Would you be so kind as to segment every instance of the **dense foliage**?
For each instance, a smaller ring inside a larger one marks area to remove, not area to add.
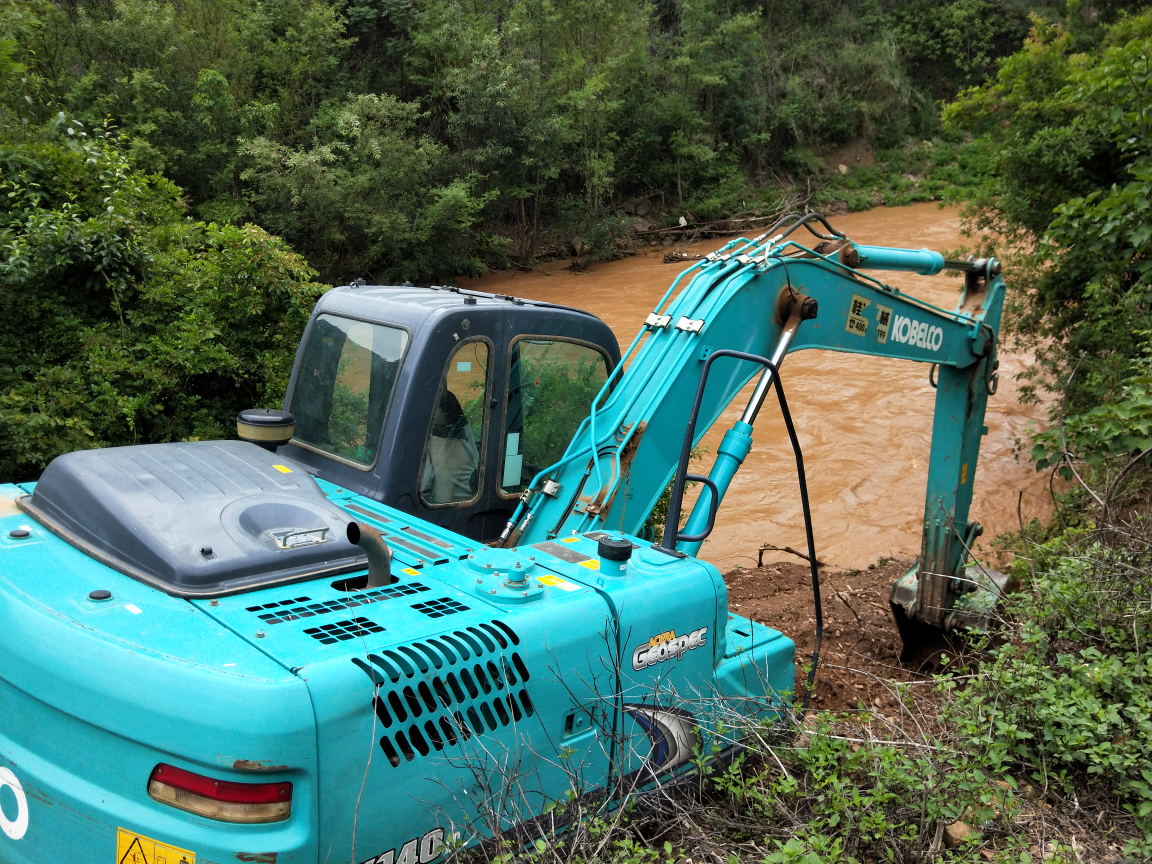
[[[178,189],[168,180],[136,169],[117,135],[100,128],[91,131],[62,113],[46,126],[0,148],[5,206],[0,219],[0,279],[5,287],[0,297],[0,403],[0,475],[7,480],[33,479],[56,454],[86,447],[228,435],[238,408],[275,403],[282,397],[298,339],[321,287],[312,281],[313,270],[281,241],[258,227],[194,222],[183,215]]]
[[[709,0],[430,2],[426,0],[350,0],[340,3],[215,0],[72,2],[9,0],[2,11],[8,59],[25,70],[4,82],[4,106],[40,123],[61,109],[93,128],[108,119],[128,137],[131,159],[145,172],[161,172],[181,188],[193,214],[208,221],[259,224],[305,254],[326,280],[447,279],[508,259],[523,263],[578,236],[583,244],[608,248],[619,233],[620,209],[646,216],[712,216],[755,203],[759,186],[802,177],[822,167],[812,154],[859,137],[884,148],[938,129],[937,101],[986,78],[997,60],[1020,47],[1034,3],[1017,0],[754,2],[713,3]]]
[[[74,447],[222,434],[236,408],[276,401],[314,287],[309,265],[326,280],[438,281],[573,248],[587,261],[609,256],[634,219],[704,218],[755,205],[766,183],[777,189],[824,167],[813,154],[853,139],[893,148],[938,129],[935,100],[984,79],[1027,33],[1026,1],[713,3],[699,0],[456,3],[360,0],[337,3],[147,0],[12,0],[0,6],[0,99],[3,157],[4,315],[30,325],[5,328],[0,389],[6,443],[0,475],[30,477],[54,455]]]
[[[1026,46],[1002,65],[994,81],[965,93],[945,110],[946,123],[981,135],[979,145],[990,153],[991,181],[973,201],[970,213],[976,226],[994,228],[1014,248],[1009,305],[1010,324],[1018,337],[1035,347],[1041,361],[1033,383],[1064,395],[1054,403],[1052,429],[1037,437],[1034,455],[1040,468],[1056,464],[1071,478],[1073,462],[1086,462],[1101,489],[1088,493],[1100,504],[1106,501],[1106,489],[1130,460],[1152,449],[1152,391],[1149,386],[1152,347],[1152,13],[1144,12],[1105,27],[1078,13],[1052,24],[1038,19]],[[1148,460],[1144,458],[1144,472],[1129,472],[1128,483],[1146,483]]]
[[[1152,643],[1152,549],[1145,519],[1142,527],[1095,532],[1069,531],[1025,552],[1014,564],[1015,576],[1026,589],[1012,597],[1006,608],[1016,623],[1005,631],[1008,638],[992,651],[979,672],[951,704],[950,718],[996,772],[1023,769],[1041,789],[1054,788],[1069,801],[1084,793],[1111,796],[1131,815],[1142,839],[1129,847],[1142,858],[1152,851]]]

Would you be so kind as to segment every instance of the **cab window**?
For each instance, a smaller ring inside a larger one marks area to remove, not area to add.
[[[607,379],[607,364],[604,355],[592,347],[571,342],[527,337],[517,340],[511,348],[500,491],[506,493],[520,493],[537,473],[560,459],[580,424],[588,416],[593,400]]]
[[[482,340],[463,343],[452,355],[434,403],[432,420],[420,471],[420,497],[426,505],[452,504],[470,501],[475,498],[480,487],[484,432],[485,405],[488,397],[489,345]]]
[[[310,330],[289,409],[296,418],[294,441],[368,467],[374,464],[402,358],[408,342],[408,333],[399,328],[324,314],[318,317]]]

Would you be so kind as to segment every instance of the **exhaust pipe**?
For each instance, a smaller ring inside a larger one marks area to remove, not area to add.
[[[349,542],[362,548],[366,553],[368,560],[368,568],[367,587],[372,588],[386,586],[399,580],[391,575],[392,552],[378,530],[367,525],[363,525],[353,521],[347,524],[347,538]]]

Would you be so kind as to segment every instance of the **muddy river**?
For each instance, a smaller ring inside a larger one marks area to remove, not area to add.
[[[881,557],[912,557],[919,553],[934,402],[926,364],[809,350],[788,355],[782,371],[807,470],[818,558],[840,567],[863,567]],[[715,531],[699,553],[722,569],[753,564],[762,543],[803,549],[804,533],[793,455],[779,414],[768,402],[756,426],[754,447],[721,506]],[[990,398],[970,517],[985,525],[984,545],[1000,531],[1016,529],[1019,493],[1023,518],[1047,517],[1051,509],[1044,478],[1027,462],[1027,428],[1045,418],[1043,406],[1018,404],[1017,374],[1034,361],[1032,355],[1000,352],[1000,391]],[[576,306],[602,317],[625,348],[683,265],[662,263],[662,250],[644,256],[593,265],[586,273],[570,273],[564,261],[542,264],[532,273],[508,271],[464,281],[471,287]],[[845,215],[831,220],[834,226],[861,243],[945,250],[963,245],[957,211],[928,203]],[[878,278],[943,308],[954,308],[961,281],[947,276],[924,277],[905,273],[876,273]],[[737,419],[751,392],[749,384],[703,441],[713,455],[725,430]],[[692,249],[703,253],[722,245],[723,240],[710,240]],[[784,554],[768,552],[764,560],[797,560]],[[713,457],[709,454],[696,469],[708,469]]]

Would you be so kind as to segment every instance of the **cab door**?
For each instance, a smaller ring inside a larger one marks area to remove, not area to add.
[[[497,494],[505,500],[517,498],[541,471],[561,459],[581,423],[588,417],[593,401],[608,379],[609,360],[602,347],[589,342],[564,336],[522,334],[511,338],[507,351],[506,385],[500,443]]]
[[[416,515],[481,542],[498,538],[527,486],[538,473],[561,458],[620,356],[613,335],[603,322],[577,310],[540,308],[513,301],[501,306],[483,301],[452,310],[428,335],[419,352],[425,358],[447,358],[434,374],[431,366],[417,377],[425,392],[407,396],[406,406],[426,405],[417,419],[423,441],[415,474]]]
[[[492,527],[484,515],[500,502],[492,501],[491,434],[499,375],[501,316],[486,314],[463,319],[452,335],[453,339],[432,402],[416,477],[418,516],[480,541],[499,534],[504,522]]]

